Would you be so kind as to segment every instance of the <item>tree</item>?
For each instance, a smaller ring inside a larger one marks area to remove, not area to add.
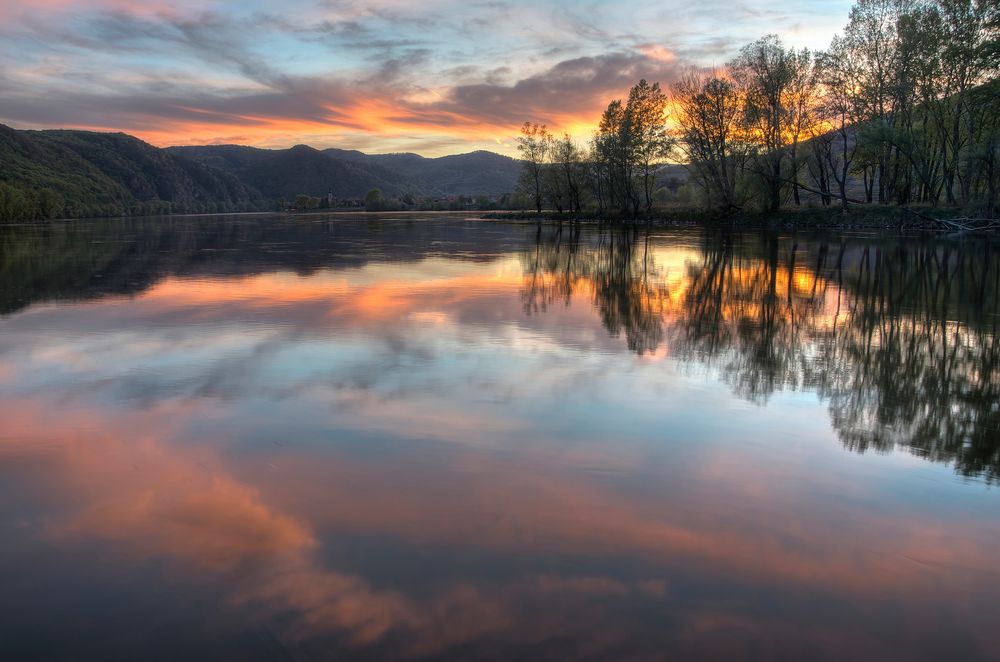
[[[818,72],[814,57],[807,48],[797,52],[792,51],[792,76],[787,92],[786,108],[789,114],[788,123],[791,134],[790,160],[792,165],[791,177],[795,204],[801,205],[799,175],[802,161],[799,150],[800,143],[803,139],[816,134],[816,129],[819,124],[819,119],[816,109],[816,102],[819,89]]]
[[[44,188],[39,191],[38,200],[39,213],[41,218],[48,219],[57,218],[64,215],[64,201],[62,196],[56,191],[50,188]]]
[[[666,110],[668,99],[657,82],[651,85],[644,79],[630,89],[628,101],[613,100],[603,113],[593,144],[593,152],[602,165],[596,172],[605,180],[597,185],[600,190],[599,198],[607,197],[609,205],[631,210],[636,216],[642,204],[651,210],[655,188],[655,170],[670,151],[671,140],[666,130]],[[637,191],[640,179],[642,192]]]
[[[517,139],[517,147],[523,163],[522,184],[534,197],[537,213],[542,211],[542,202],[543,170],[551,139],[551,134],[547,131],[546,126],[525,122],[521,129],[521,134]]]
[[[856,57],[847,41],[838,36],[834,38],[828,51],[818,56],[818,69],[823,88],[817,107],[821,120],[830,127],[836,138],[828,138],[829,134],[813,138],[822,140],[821,154],[838,186],[842,209],[846,210],[848,206],[847,191],[848,179],[858,152],[859,144],[855,128],[864,113],[864,102],[858,95],[862,64]]]
[[[638,201],[634,189],[632,152],[633,148],[632,122],[625,105],[621,100],[614,100],[608,106],[602,115],[595,143],[607,177],[607,186],[609,205],[625,209],[638,207]]]
[[[601,134],[595,133],[590,141],[584,163],[583,179],[597,203],[598,213],[603,214],[609,206],[609,193],[608,189],[609,175],[606,162],[602,155]]]
[[[941,134],[945,192],[949,203],[970,201],[971,195],[971,178],[963,177],[962,166],[967,171],[975,167],[966,148],[975,140],[976,128],[988,120],[984,117],[975,117],[983,106],[973,103],[974,91],[996,77],[1000,71],[1000,8],[994,0],[938,0],[936,4],[941,14],[941,43],[940,50],[942,81],[941,99],[936,116]],[[955,192],[956,181],[959,185],[959,193]]]
[[[295,209],[306,210],[315,209],[319,203],[319,198],[310,196],[306,194],[298,194],[294,204]]]
[[[10,184],[0,181],[0,220],[7,221],[12,220],[29,219],[33,216],[33,211],[30,207],[28,196],[20,189]]]
[[[600,212],[616,208],[638,215],[642,205],[651,210],[657,189],[656,172],[670,151],[684,161],[692,179],[685,191],[699,191],[709,204],[726,209],[742,209],[756,181],[765,209],[778,211],[789,191],[798,206],[802,189],[817,193],[825,206],[837,198],[845,210],[849,203],[938,204],[940,200],[994,214],[1000,193],[1000,4],[993,0],[857,0],[844,29],[821,54],[785,47],[774,34],[750,42],[721,71],[689,73],[671,86],[673,129],[666,131],[666,98],[657,84],[641,80],[631,88],[627,100],[612,100],[604,110],[578,177],[592,193]],[[533,186],[540,209],[539,177],[545,163],[545,146],[563,177],[548,177],[548,196],[556,207],[576,206],[570,157],[567,144],[552,140],[541,126],[526,124],[518,148],[535,154]],[[849,190],[859,183],[864,187],[863,199],[850,199]],[[817,188],[800,177],[805,169]]]
[[[365,195],[364,202],[366,211],[379,211],[383,209],[385,205],[385,201],[380,190],[378,189],[372,189]]]
[[[900,63],[896,33],[897,23],[904,0],[859,0],[851,9],[848,23],[843,34],[843,46],[856,63],[853,94],[859,109],[865,135],[860,153],[863,158],[863,173],[866,189],[866,201],[872,201],[877,189],[877,201],[886,203],[891,197],[894,184],[891,168],[891,144],[890,135],[893,130],[896,113],[894,78]]]
[[[808,51],[797,52],[793,49],[785,49],[777,35],[769,35],[743,47],[740,53],[729,65],[731,75],[741,90],[744,105],[742,118],[747,126],[747,133],[756,145],[755,168],[766,189],[766,208],[772,211],[779,209],[782,201],[782,190],[785,179],[782,170],[784,162],[791,152],[785,148],[790,141],[797,141],[802,110],[795,92],[802,93],[807,86],[811,58]]]
[[[711,200],[725,209],[739,208],[743,201],[737,197],[736,184],[748,157],[748,145],[742,130],[743,101],[735,83],[721,75],[703,76],[697,73],[688,73],[672,86],[672,96],[676,110],[676,144],[692,177],[706,190]]]
[[[653,193],[656,187],[655,170],[669,154],[673,142],[666,129],[668,97],[661,89],[659,83],[650,84],[643,79],[631,89],[625,109],[625,119],[628,126],[628,136],[631,142],[627,150],[627,157],[633,160],[641,173],[645,206],[648,211],[653,207]]]
[[[567,204],[571,210],[577,212],[581,211],[581,194],[583,174],[581,152],[569,134],[564,133],[562,139],[553,139],[550,148],[551,158],[562,188],[565,190]]]
[[[543,185],[544,195],[547,199],[550,207],[555,209],[557,213],[561,214],[568,205],[568,193],[565,182],[559,169],[554,165],[547,165],[543,171]]]

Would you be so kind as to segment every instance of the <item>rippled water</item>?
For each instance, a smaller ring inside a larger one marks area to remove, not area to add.
[[[524,658],[967,659],[997,657],[1000,442],[1000,250],[991,241],[696,230],[604,231],[425,217],[384,219],[221,217],[0,227],[0,659],[181,659]]]

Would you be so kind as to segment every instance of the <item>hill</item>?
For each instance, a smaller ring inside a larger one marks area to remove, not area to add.
[[[259,191],[265,197],[272,200],[281,196],[290,201],[300,194],[322,197],[331,192],[338,198],[363,198],[368,191],[377,187],[387,196],[402,196],[408,193],[423,196],[441,194],[434,187],[383,167],[379,164],[338,158],[305,145],[298,145],[289,149],[273,150],[233,145],[182,147],[166,147],[166,152],[191,161],[228,172]]]
[[[515,159],[484,151],[429,159],[415,154],[368,155],[361,152],[331,149],[321,151],[305,145],[275,150],[233,145],[194,146],[157,148],[127,134],[66,130],[25,131],[0,125],[0,220],[44,218],[272,210],[278,197],[290,201],[300,194],[323,198],[330,192],[335,198],[361,200],[371,189],[379,189],[386,198],[414,197],[435,199],[450,196],[503,195],[514,190],[521,166]]]
[[[416,181],[424,182],[448,195],[501,195],[514,191],[521,168],[520,162],[512,158],[491,152],[481,150],[469,153],[433,158],[428,158],[412,153],[380,154],[366,154],[352,150],[328,149],[324,152],[339,159],[367,165],[378,165]]]
[[[104,216],[121,214],[192,213],[256,209],[261,201],[259,195],[230,174],[173,155],[126,134],[60,130],[20,131],[0,124],[0,219]]]

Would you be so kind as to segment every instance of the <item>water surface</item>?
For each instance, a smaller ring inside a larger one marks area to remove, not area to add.
[[[1000,520],[995,483],[1000,476],[1000,254],[989,240],[673,229],[607,231],[420,217],[292,219],[260,216],[84,222],[0,228],[0,659],[454,659],[487,658],[986,659],[1000,656],[995,630]]]

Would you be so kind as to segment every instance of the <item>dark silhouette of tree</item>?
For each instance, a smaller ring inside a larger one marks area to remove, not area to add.
[[[742,98],[735,84],[722,76],[705,77],[691,72],[673,85],[672,92],[676,107],[676,127],[677,145],[693,178],[706,192],[710,204],[727,209],[741,207],[744,201],[737,191],[738,180],[748,160],[750,149],[741,121],[743,106]]]
[[[544,125],[533,124],[529,122],[525,122],[521,129],[521,134],[517,139],[517,148],[523,163],[521,186],[533,196],[536,209],[540,214],[542,209],[544,169],[551,142],[551,135]]]
[[[749,203],[773,212],[790,199],[802,205],[803,190],[817,195],[824,206],[837,197],[845,210],[849,204],[959,204],[988,219],[995,216],[1000,188],[1000,78],[1000,6],[993,0],[857,0],[842,31],[822,53],[786,48],[774,34],[747,43],[725,67],[714,72],[690,72],[671,85],[673,129],[665,132],[666,97],[657,84],[641,80],[631,90],[627,101],[611,100],[600,118],[586,165],[588,187],[599,211],[618,210],[635,216],[652,208],[657,188],[656,173],[668,148],[673,144],[675,157],[684,163],[705,205],[726,210],[742,209]],[[816,187],[810,187],[802,172],[808,172]]]
[[[752,169],[766,188],[766,209],[773,211],[779,209],[783,201],[782,193],[785,188],[786,160],[792,156],[791,145],[795,144],[805,109],[800,95],[803,80],[807,78],[812,67],[811,57],[808,51],[798,52],[793,49],[786,49],[776,35],[769,35],[743,47],[739,55],[728,64],[730,74],[742,92],[743,106],[742,120],[746,125],[748,138],[755,147]]]

